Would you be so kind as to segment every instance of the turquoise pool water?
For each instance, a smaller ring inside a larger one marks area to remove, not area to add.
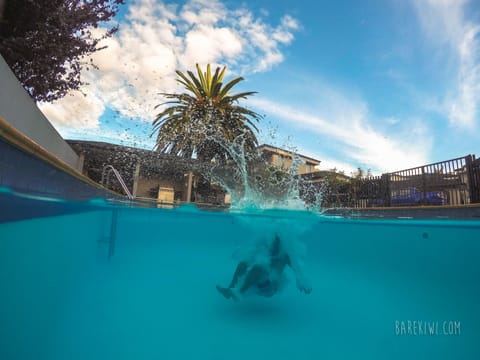
[[[372,221],[329,218],[306,212],[273,211],[253,214],[201,212],[190,208],[170,210],[112,207],[100,207],[87,212],[4,223],[0,227],[0,359],[242,359],[480,359],[480,222],[464,221]],[[304,243],[307,249],[305,269],[314,289],[309,296],[297,291],[293,279],[283,292],[271,298],[250,297],[239,302],[227,301],[215,289],[216,284],[228,284],[236,265],[231,253],[259,236],[268,236],[272,231]],[[117,217],[115,246],[109,259],[109,239],[114,211]]]

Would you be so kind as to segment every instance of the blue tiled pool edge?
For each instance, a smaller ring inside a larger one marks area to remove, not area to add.
[[[88,210],[89,206],[72,206],[70,202],[80,202],[86,201],[95,198],[113,198],[122,199],[121,195],[117,196],[99,186],[95,187],[88,183],[37,157],[24,151],[0,137],[0,188],[4,189],[0,194],[0,222],[15,221],[35,217],[41,217]],[[11,192],[16,192],[39,196],[38,200],[33,199],[13,200]],[[39,201],[40,197],[45,197],[53,199],[63,199],[69,202]]]

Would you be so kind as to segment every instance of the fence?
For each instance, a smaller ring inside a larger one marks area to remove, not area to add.
[[[480,203],[480,159],[475,159],[475,156],[471,156],[471,157],[467,159],[467,166],[469,177],[470,191],[470,195],[471,203]]]
[[[475,159],[474,154],[463,157],[385,174],[381,176],[358,179],[351,179],[348,190],[336,195],[334,203],[331,197],[325,199],[324,207],[339,206],[362,208],[367,207],[390,206],[450,205],[460,205],[474,203],[480,203],[480,159]]]

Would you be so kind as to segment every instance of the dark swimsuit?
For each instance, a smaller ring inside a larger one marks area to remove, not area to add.
[[[257,285],[258,294],[266,297],[270,297],[274,295],[277,291],[277,287],[271,280],[267,280],[258,284]]]
[[[267,279],[261,282],[256,285],[259,295],[267,297],[271,297],[277,292],[279,288],[279,284],[278,280],[274,279],[267,278]],[[287,254],[283,254],[279,256],[272,256],[270,263],[270,272],[274,271],[275,273],[282,274],[285,266],[289,264],[290,260]]]

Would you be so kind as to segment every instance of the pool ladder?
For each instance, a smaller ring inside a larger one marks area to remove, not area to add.
[[[115,209],[112,212],[111,219],[110,232],[109,236],[102,237],[98,242],[99,243],[104,243],[108,244],[108,257],[109,261],[113,256],[115,251],[116,236],[117,232],[118,214],[118,211],[119,210]]]
[[[101,184],[106,187],[108,188],[109,185],[110,175],[113,171],[113,173],[119,182],[122,188],[126,194],[128,198],[129,199],[133,201],[134,197],[126,185],[125,182],[120,174],[117,169],[116,169],[111,165],[106,165],[102,170]]]

